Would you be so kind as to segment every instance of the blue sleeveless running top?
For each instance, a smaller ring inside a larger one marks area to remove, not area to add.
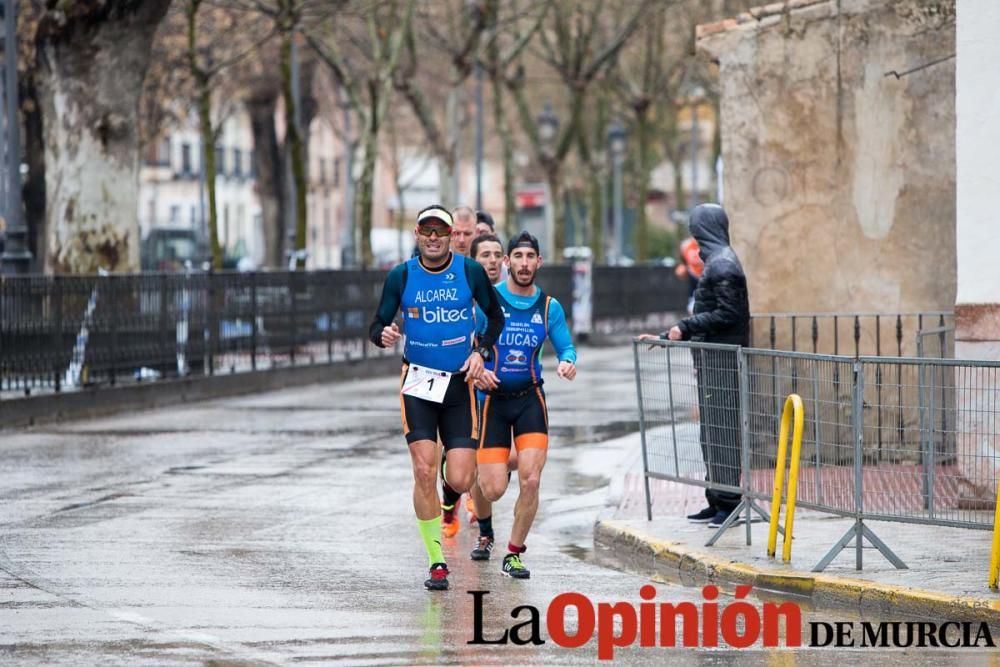
[[[463,263],[466,258],[453,256],[451,261],[440,269],[432,271],[425,268],[416,257],[407,262],[407,275],[406,284],[400,300],[406,337],[404,351],[405,357],[412,363],[449,372],[457,372],[472,351],[475,326],[473,292]]]

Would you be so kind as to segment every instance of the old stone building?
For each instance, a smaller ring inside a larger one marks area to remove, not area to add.
[[[720,66],[722,152],[725,168],[726,207],[731,215],[733,242],[746,267],[754,312],[900,312],[953,310],[956,290],[955,207],[955,0],[795,0],[763,7],[721,23],[699,26],[698,47]]]

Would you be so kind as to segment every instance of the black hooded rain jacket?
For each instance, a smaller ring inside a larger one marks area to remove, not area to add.
[[[684,340],[688,340],[749,346],[750,310],[746,278],[740,261],[730,245],[728,217],[722,207],[714,204],[703,204],[696,207],[692,213],[689,224],[690,232],[700,245],[700,255],[704,263],[704,270],[694,293],[693,315],[678,322]]]

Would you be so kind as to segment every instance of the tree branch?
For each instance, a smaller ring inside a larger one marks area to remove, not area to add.
[[[651,4],[651,0],[640,0],[632,14],[626,21],[615,37],[605,47],[582,73],[583,80],[589,81],[595,78],[605,64],[617,54],[637,27],[648,6]]]
[[[313,35],[306,33],[305,35],[307,42],[315,52],[322,62],[329,67],[346,92],[349,106],[363,119],[365,114],[357,88],[357,83],[349,74],[342,57],[334,45],[330,45],[329,50],[317,39]]]

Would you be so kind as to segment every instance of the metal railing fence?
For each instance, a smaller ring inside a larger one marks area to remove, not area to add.
[[[219,273],[110,275],[98,277],[8,277],[0,280],[0,390],[30,392],[41,387],[57,391],[77,385],[115,385],[124,381],[201,374],[231,373],[302,364],[328,363],[382,352],[364,343],[372,313],[380,295],[384,272],[332,272]]]
[[[70,387],[116,385],[123,382],[184,376],[247,372],[279,367],[336,362],[384,354],[367,342],[368,327],[379,300],[386,273],[382,271],[256,272],[252,273],[116,274],[101,276],[0,276],[0,391],[7,397],[41,391],[61,391]],[[595,324],[618,331],[629,331],[630,322],[623,314],[638,318],[683,309],[684,293],[673,294],[669,286],[679,282],[668,267],[595,267],[592,311]],[[562,303],[569,323],[573,323],[573,270],[572,266],[544,266],[537,277],[542,289]]]
[[[773,488],[782,405],[789,394],[799,394],[805,408],[805,424],[798,477],[798,506],[854,519],[854,525],[816,567],[820,571],[854,539],[858,569],[862,569],[861,542],[867,540],[897,567],[906,567],[863,521],[878,520],[991,530],[1000,461],[1000,362],[902,357],[851,357],[668,341],[635,342],[636,376],[646,480],[660,478],[743,495],[740,508],[731,518],[753,511],[765,516]],[[729,526],[728,522],[708,541],[711,546]],[[750,524],[746,523],[747,540],[750,544]],[[647,492],[647,514],[652,515]],[[731,468],[739,461],[737,475]]]
[[[936,350],[928,349],[929,354],[921,355],[914,346],[917,336],[929,329],[954,327],[954,314],[943,310],[911,313],[871,313],[849,312],[805,313],[754,313],[751,319],[751,348],[855,356],[931,356],[949,358],[954,356],[953,337],[950,346],[943,336]]]
[[[677,278],[672,268],[664,266],[597,266],[594,270],[593,286],[594,304],[594,320],[606,329],[616,331],[639,331],[649,315],[664,313],[674,316],[685,311],[687,303],[687,282]]]

